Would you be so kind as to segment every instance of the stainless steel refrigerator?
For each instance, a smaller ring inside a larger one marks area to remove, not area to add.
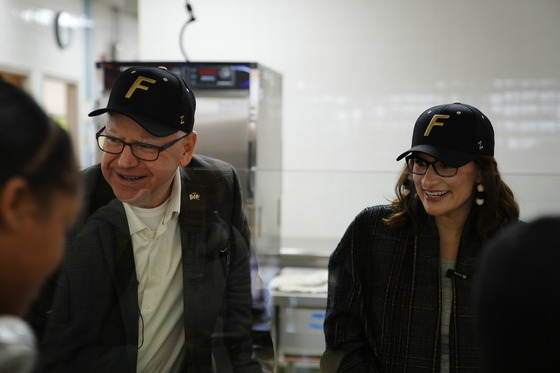
[[[232,164],[239,174],[244,198],[244,207],[248,217],[254,243],[257,253],[275,256],[279,253],[280,243],[282,180],[282,75],[274,70],[255,62],[127,62],[97,62],[99,77],[103,84],[103,90],[100,100],[106,100],[116,77],[121,72],[131,66],[163,66],[183,77],[195,93],[197,104],[194,129],[198,134],[198,139],[194,153],[206,155],[224,160]]]

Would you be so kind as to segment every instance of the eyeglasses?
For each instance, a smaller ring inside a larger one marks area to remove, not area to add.
[[[438,160],[433,162],[429,162],[423,159],[410,156],[406,158],[406,162],[409,170],[412,174],[419,175],[425,175],[431,165],[436,174],[442,177],[452,177],[456,175],[458,171],[458,167],[453,167],[446,164]]]
[[[96,133],[97,144],[101,151],[111,154],[120,154],[123,152],[125,145],[129,146],[133,155],[140,160],[149,161],[154,161],[158,159],[160,152],[169,148],[182,139],[189,135],[188,133],[162,146],[152,145],[154,144],[139,143],[128,143],[114,137],[100,134],[106,129],[104,127]]]

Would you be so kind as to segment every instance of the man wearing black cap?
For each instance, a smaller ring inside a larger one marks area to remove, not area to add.
[[[473,106],[455,102],[432,107],[424,111],[415,123],[411,147],[396,159],[407,159],[395,187],[396,197],[390,205],[379,205],[366,208],[353,221],[330,258],[328,299],[324,328],[326,340],[326,350],[321,359],[322,372],[449,372],[462,373],[479,372],[482,364],[476,338],[472,301],[473,278],[482,244],[508,224],[518,219],[519,208],[509,187],[501,180],[494,155],[494,131],[488,118]]]
[[[193,129],[196,98],[183,80],[163,67],[131,67],[119,75],[113,88],[106,108],[93,111],[90,117],[108,113],[108,120],[95,136],[102,153],[101,163],[85,170],[85,206],[81,219],[70,236],[66,257],[59,275],[58,286],[42,345],[43,355],[41,367],[42,371],[118,372],[208,372],[214,369],[230,369],[234,372],[261,372],[262,368],[254,359],[250,335],[251,327],[250,235],[243,209],[237,174],[230,164],[194,154],[197,136]]]

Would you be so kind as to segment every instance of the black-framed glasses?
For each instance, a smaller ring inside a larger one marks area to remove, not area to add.
[[[154,161],[158,159],[160,152],[169,148],[182,139],[189,135],[188,133],[172,141],[161,146],[151,144],[136,142],[138,143],[128,143],[114,137],[100,134],[106,129],[103,126],[96,134],[97,143],[100,150],[110,154],[121,154],[123,151],[125,146],[129,146],[133,155],[140,160],[149,161]]]
[[[419,175],[425,175],[431,165],[436,174],[442,177],[452,177],[456,175],[458,171],[458,167],[453,167],[446,164],[438,160],[431,162],[421,158],[410,156],[406,158],[406,162],[409,170],[412,174]]]

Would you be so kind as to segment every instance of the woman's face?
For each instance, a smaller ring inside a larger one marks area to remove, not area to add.
[[[3,312],[18,315],[24,314],[27,308],[40,289],[43,283],[48,277],[59,265],[62,259],[66,234],[74,222],[79,212],[81,200],[80,193],[75,195],[60,191],[54,191],[49,194],[50,206],[45,210],[44,201],[38,201],[36,196],[28,198],[15,227],[10,230],[2,247],[1,259],[4,263],[0,265],[0,307]]]
[[[425,175],[420,175],[412,174],[417,193],[421,201],[426,212],[436,218],[436,222],[439,218],[460,219],[465,220],[473,206],[474,192],[475,185],[480,182],[480,171],[474,162],[471,162],[458,168],[456,176],[449,177],[444,177],[440,176],[434,171],[433,166],[429,166]],[[436,160],[435,158],[423,153],[416,153],[415,157],[420,158],[428,162],[432,162]]]

